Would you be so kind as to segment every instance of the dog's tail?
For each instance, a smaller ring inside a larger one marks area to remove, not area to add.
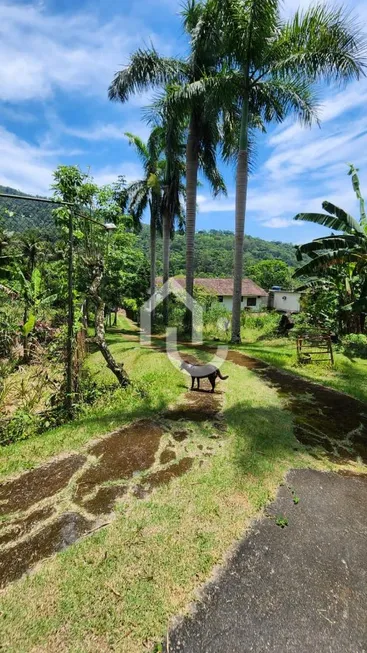
[[[222,375],[219,369],[217,371],[217,375],[221,380],[225,380],[229,378],[227,374],[227,376],[222,376]]]

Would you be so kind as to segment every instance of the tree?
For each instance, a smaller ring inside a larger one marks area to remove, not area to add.
[[[279,286],[289,290],[292,286],[292,280],[291,275],[293,271],[282,260],[276,259],[266,259],[253,265],[248,268],[248,275],[253,281],[266,290],[268,290],[274,286]]]
[[[297,247],[297,259],[302,262],[305,255],[311,259],[293,273],[295,278],[310,278],[308,283],[316,287],[330,280],[334,282],[337,276],[339,285],[341,275],[345,293],[349,300],[342,305],[344,310],[360,315],[357,330],[363,330],[367,311],[367,219],[365,209],[365,203],[361,193],[358,171],[354,166],[350,165],[349,172],[356,195],[360,205],[360,219],[356,220],[344,210],[327,201],[323,202],[322,206],[326,213],[300,213],[294,219],[315,223],[334,229],[342,233],[316,239],[311,242]]]
[[[240,115],[240,128],[238,144],[236,183],[234,286],[232,326],[232,342],[240,342],[240,320],[244,233],[248,177],[249,134],[251,125],[262,127],[272,121],[282,122],[290,113],[294,113],[303,123],[310,124],[316,119],[316,98],[312,88],[312,82],[336,80],[343,83],[360,76],[364,69],[364,38],[359,28],[339,9],[330,9],[325,5],[316,4],[303,13],[297,12],[292,20],[285,22],[280,19],[279,10],[280,0],[208,0],[205,6],[204,18],[208,35],[219,27],[222,38],[220,48],[222,64],[215,75],[187,88],[185,93],[198,98],[206,94],[207,100],[215,106],[222,102],[224,112],[233,110],[233,103],[237,104]]]
[[[149,206],[150,216],[150,296],[154,295],[155,291],[156,267],[156,245],[157,231],[162,232],[161,217],[161,213],[162,177],[165,164],[162,154],[164,145],[162,128],[158,126],[153,129],[146,144],[141,138],[130,133],[125,133],[131,145],[133,145],[143,165],[144,175],[143,179],[134,182],[128,187],[129,203],[130,210],[140,219],[148,205]],[[154,323],[154,310],[151,317]]]
[[[61,199],[66,202],[71,202],[74,206],[63,206],[55,210],[58,222],[63,227],[69,222],[71,210],[73,222],[73,231],[78,258],[84,273],[84,292],[91,300],[95,308],[95,336],[92,340],[97,345],[109,368],[115,376],[122,387],[127,387],[129,380],[122,363],[117,363],[107,345],[105,335],[105,301],[102,295],[102,282],[104,277],[106,256],[109,248],[112,244],[108,240],[104,225],[109,223],[122,224],[124,219],[121,207],[116,197],[116,187],[107,186],[99,188],[88,175],[82,172],[75,166],[59,166],[54,174],[55,182],[53,186],[55,193],[55,199]],[[129,227],[133,226],[129,218]]]
[[[161,210],[163,230],[163,284],[167,283],[169,279],[170,249],[170,243],[175,230],[175,222],[178,222],[179,231],[183,231],[185,223],[184,210],[182,201],[185,196],[185,192],[182,180],[185,171],[184,164],[184,147],[182,139],[182,124],[177,120],[168,118],[162,111],[161,116],[164,139],[165,164],[163,173],[162,184],[163,193],[161,203]],[[169,300],[167,295],[163,302],[163,321],[165,326],[168,326],[169,310]]]
[[[215,43],[217,33],[213,33],[210,45],[203,39],[194,39],[193,36],[200,27],[204,4],[195,0],[188,0],[182,12],[184,27],[190,38],[190,54],[186,60],[182,60],[160,57],[154,48],[138,51],[132,56],[128,67],[117,73],[109,89],[109,99],[126,102],[132,93],[169,84],[166,96],[173,120],[181,120],[185,117],[188,123],[186,146],[186,290],[192,297],[193,291],[194,267],[194,244],[196,217],[198,170],[201,169],[208,180],[215,194],[225,191],[225,185],[216,165],[216,149],[221,139],[221,133],[219,127],[219,112],[214,105],[200,98],[179,96],[174,91],[178,84],[196,84],[199,80],[212,76],[218,64],[218,58]],[[188,329],[192,320],[188,315]]]

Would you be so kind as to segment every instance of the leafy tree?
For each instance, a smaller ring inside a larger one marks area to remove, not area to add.
[[[311,242],[297,247],[297,255],[300,262],[306,254],[311,259],[295,271],[294,278],[309,278],[308,284],[318,287],[326,282],[344,286],[343,294],[349,299],[340,303],[344,311],[348,311],[360,316],[357,329],[363,329],[367,310],[367,223],[364,200],[361,194],[358,170],[350,164],[349,174],[360,205],[360,219],[356,220],[344,210],[327,201],[323,202],[323,208],[326,213],[301,213],[296,216],[296,220],[308,221],[334,229],[341,233],[316,239]]]
[[[285,289],[289,289],[293,286],[292,275],[293,270],[288,267],[288,265],[281,260],[277,259],[266,259],[248,267],[247,274],[253,281],[266,290],[268,290],[274,286],[279,286]]]
[[[55,210],[59,224],[64,225],[69,219],[69,212],[72,210],[74,235],[80,274],[79,289],[84,289],[84,294],[88,296],[95,308],[95,336],[93,340],[101,352],[109,369],[113,372],[121,386],[125,387],[129,382],[127,375],[121,363],[117,363],[107,345],[105,337],[105,310],[106,302],[103,293],[103,284],[106,267],[106,260],[114,245],[113,239],[109,239],[104,226],[112,222],[120,229],[126,228],[131,229],[133,222],[130,216],[124,216],[116,194],[116,188],[107,186],[99,188],[89,176],[76,167],[60,166],[54,174],[55,182],[53,186],[55,193],[55,197],[73,203],[73,207],[62,207]]]

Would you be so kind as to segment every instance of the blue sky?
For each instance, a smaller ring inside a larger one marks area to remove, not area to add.
[[[124,135],[127,130],[146,138],[149,130],[141,120],[142,107],[149,103],[149,95],[134,98],[125,106],[110,103],[107,98],[107,89],[115,71],[128,62],[129,56],[136,48],[152,41],[160,53],[168,55],[184,55],[187,45],[178,16],[180,1],[174,0],[0,0],[0,183],[31,193],[48,194],[54,168],[59,164],[76,164],[89,169],[99,183],[111,183],[122,173],[130,182],[140,176],[140,166]],[[328,199],[357,214],[357,205],[347,175],[347,162],[352,162],[360,168],[362,187],[367,176],[367,80],[351,83],[347,88],[320,89],[320,108],[321,128],[304,129],[292,120],[280,126],[270,126],[267,134],[258,136],[255,172],[250,180],[246,233],[267,239],[299,243],[325,233],[324,229],[293,222],[292,218],[297,212],[320,210],[322,199]],[[234,171],[232,167],[222,167],[228,186],[228,197],[213,200],[206,185],[199,188],[197,229],[234,229]],[[285,0],[283,12],[290,15],[300,6],[307,7],[308,0]],[[367,5],[351,1],[354,11],[367,24]]]

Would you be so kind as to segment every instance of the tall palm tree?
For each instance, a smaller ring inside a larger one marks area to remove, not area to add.
[[[164,138],[165,165],[162,180],[162,185],[163,193],[161,203],[161,211],[163,231],[163,284],[169,281],[170,247],[170,243],[175,231],[176,222],[178,227],[179,231],[183,231],[185,224],[185,216],[183,202],[185,198],[185,188],[183,182],[185,171],[184,157],[185,153],[182,124],[177,120],[168,118],[163,109],[160,116]],[[167,296],[163,303],[163,321],[166,326],[168,325],[169,308],[169,301]]]
[[[127,101],[131,94],[169,84],[173,87],[167,94],[173,115],[179,120],[186,115],[188,124],[186,146],[186,290],[192,297],[194,274],[194,240],[196,220],[198,172],[200,168],[208,180],[215,194],[226,191],[225,185],[216,165],[216,149],[221,137],[218,120],[219,116],[215,106],[201,99],[182,97],[178,103],[173,90],[178,85],[198,82],[211,76],[216,70],[218,63],[218,56],[215,44],[218,40],[217,31],[212,31],[211,39],[194,38],[195,32],[200,31],[201,19],[205,4],[197,0],[188,0],[182,12],[184,26],[190,38],[190,55],[184,60],[160,57],[154,48],[137,51],[131,58],[129,66],[117,73],[109,89],[109,96],[111,100]],[[188,315],[188,329],[192,320]]]
[[[154,295],[155,291],[156,267],[156,245],[157,231],[162,232],[161,217],[161,210],[162,179],[165,163],[162,152],[164,147],[162,128],[158,126],[153,129],[146,144],[139,136],[128,133],[125,134],[128,138],[131,145],[133,145],[141,161],[144,171],[144,178],[129,185],[128,190],[130,208],[136,219],[140,219],[146,209],[149,205],[150,217],[150,296]]]
[[[280,0],[207,0],[202,18],[206,28],[201,30],[203,34],[220,29],[222,40],[219,50],[222,64],[216,74],[184,89],[187,96],[199,98],[205,97],[216,107],[220,101],[227,110],[235,102],[240,113],[240,128],[237,158],[235,226],[234,285],[232,323],[232,342],[240,342],[240,323],[244,233],[248,179],[248,157],[249,129],[253,117],[258,117],[260,125],[274,121],[281,122],[292,112],[304,123],[311,124],[316,118],[316,98],[312,89],[312,82],[333,81],[346,82],[361,75],[364,71],[365,40],[359,28],[339,9],[330,9],[325,5],[316,4],[303,13],[297,12],[291,21],[283,21],[280,17]]]

